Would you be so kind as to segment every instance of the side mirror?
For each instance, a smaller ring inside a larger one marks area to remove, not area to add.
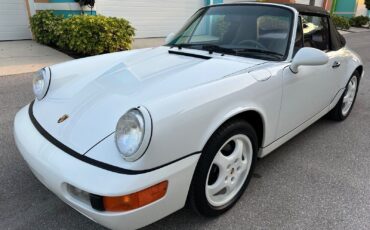
[[[301,66],[312,66],[323,65],[328,63],[329,59],[328,55],[322,51],[314,48],[310,48],[306,47],[305,48],[301,48],[294,57],[290,66],[290,70],[294,73],[298,73],[298,67]]]
[[[165,40],[166,45],[167,44],[173,40],[175,36],[175,33],[171,33],[168,35],[167,36]]]

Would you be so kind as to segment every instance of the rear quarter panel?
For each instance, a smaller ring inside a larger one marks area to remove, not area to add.
[[[342,60],[343,60],[341,68],[345,69],[344,70],[344,75],[342,79],[341,77],[340,86],[341,88],[345,88],[350,78],[354,72],[359,66],[363,66],[363,63],[360,56],[355,52],[349,48],[345,47],[338,51],[338,56],[339,54]]]

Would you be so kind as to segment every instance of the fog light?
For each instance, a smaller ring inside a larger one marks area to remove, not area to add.
[[[127,211],[139,208],[149,204],[163,197],[166,193],[168,185],[168,180],[160,183],[138,192],[127,195],[116,197],[103,197],[102,202],[103,200],[103,206],[105,211],[118,212]]]
[[[71,185],[67,185],[67,190],[71,196],[77,200],[81,201],[89,205],[90,203],[90,194],[82,190]]]

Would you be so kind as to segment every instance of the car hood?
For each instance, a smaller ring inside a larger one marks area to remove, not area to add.
[[[255,66],[263,63],[266,61],[214,54],[210,56],[207,52],[196,50],[184,49],[179,51],[187,55],[170,54],[168,46],[149,49],[126,56],[119,56],[114,60],[98,69],[93,67],[104,61],[104,56],[88,63],[94,71],[90,73],[78,74],[80,69],[76,68],[76,73],[64,78],[52,77],[50,89],[46,97],[41,101],[36,101],[33,106],[33,112],[36,119],[47,132],[65,145],[82,154],[86,153],[101,140],[115,131],[116,123],[121,116],[130,109],[139,106],[146,106],[153,101],[214,81],[219,80],[229,75]],[[59,69],[64,68],[67,73],[71,67],[66,63],[58,66]],[[69,116],[65,121],[58,123],[59,119],[65,115]],[[192,54],[204,55],[205,59],[198,57]]]

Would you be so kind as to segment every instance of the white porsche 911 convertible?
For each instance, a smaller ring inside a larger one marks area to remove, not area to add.
[[[35,176],[62,200],[87,217],[107,227],[115,229],[136,229],[152,223],[182,208],[187,203],[203,216],[218,216],[232,207],[242,195],[250,180],[257,158],[265,156],[326,114],[334,120],[343,121],[349,116],[355,101],[359,83],[364,74],[363,65],[359,56],[345,46],[345,40],[336,30],[327,12],[320,8],[301,5],[286,5],[262,3],[239,3],[205,7],[196,12],[178,33],[168,36],[166,45],[160,47],[121,52],[76,60],[44,68],[34,76],[33,87],[36,99],[18,112],[15,118],[14,131],[17,147]]]

